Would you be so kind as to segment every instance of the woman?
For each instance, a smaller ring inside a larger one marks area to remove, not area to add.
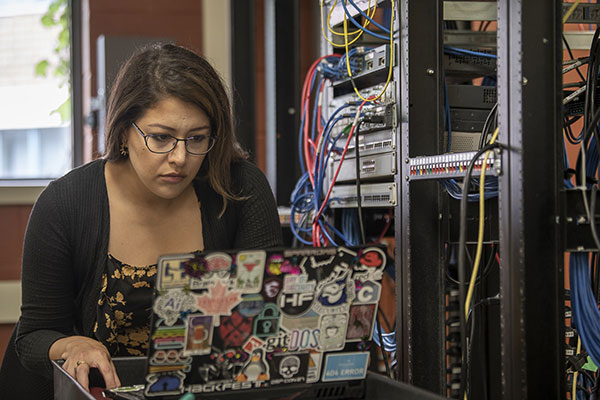
[[[24,368],[49,380],[52,375],[50,360],[64,359],[63,368],[87,389],[89,368],[98,368],[108,387],[120,386],[120,382],[111,360],[112,356],[143,355],[147,349],[152,285],[156,271],[155,266],[158,255],[210,249],[255,248],[281,246],[281,232],[274,199],[264,175],[247,160],[234,136],[227,93],[217,73],[205,60],[187,49],[173,45],[157,45],[138,52],[124,65],[116,79],[108,105],[105,157],[78,168],[50,184],[39,197],[32,211],[25,238],[22,275],[23,305],[16,340],[16,352]],[[31,384],[40,386],[41,377],[36,377]]]

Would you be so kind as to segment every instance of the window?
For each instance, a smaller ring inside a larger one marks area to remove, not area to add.
[[[69,73],[68,27],[65,19],[69,14],[65,10],[67,0],[0,0],[0,180],[52,179],[62,175],[72,167],[72,149]],[[63,20],[58,17],[64,13]]]

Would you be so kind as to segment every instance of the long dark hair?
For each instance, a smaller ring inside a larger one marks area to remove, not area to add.
[[[127,157],[120,152],[124,137],[133,122],[142,116],[147,110],[166,97],[172,96],[195,105],[204,111],[210,120],[212,134],[216,139],[214,147],[207,155],[198,174],[198,179],[208,179],[211,186],[223,199],[223,213],[229,200],[238,199],[229,186],[231,182],[230,168],[233,161],[247,158],[247,153],[242,149],[234,135],[230,99],[220,76],[204,58],[183,47],[170,44],[155,44],[137,51],[121,68],[114,82],[108,101],[106,124],[106,150],[104,158],[111,161],[121,160]]]

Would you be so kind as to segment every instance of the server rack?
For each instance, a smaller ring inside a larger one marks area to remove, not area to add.
[[[497,75],[498,109],[500,133],[498,139],[501,144],[498,210],[498,241],[500,249],[500,320],[497,328],[501,345],[499,371],[490,373],[501,389],[500,398],[563,398],[565,392],[564,357],[563,266],[560,244],[559,203],[561,119],[561,101],[560,63],[562,59],[561,30],[562,3],[555,1],[507,1],[494,2],[497,14]],[[435,181],[420,182],[410,179],[409,161],[417,156],[443,153],[443,83],[442,79],[444,34],[441,28],[445,9],[459,3],[467,9],[471,6],[485,7],[485,2],[427,2],[400,0],[401,25],[399,72],[401,83],[399,87],[401,149],[398,160],[401,170],[396,180],[400,192],[396,215],[397,260],[401,260],[397,277],[399,285],[398,308],[403,314],[397,319],[399,370],[401,379],[438,393],[446,393],[446,349],[443,344],[444,306],[442,241],[447,204]]]
[[[396,168],[393,180],[397,201],[394,211],[395,220],[397,317],[396,322],[396,378],[433,392],[451,397],[455,396],[449,341],[449,318],[460,314],[447,308],[457,292],[448,289],[446,276],[449,260],[448,246],[457,244],[458,205],[442,189],[438,178],[451,176],[438,165],[452,165],[440,156],[447,154],[448,136],[445,132],[445,84],[448,59],[443,52],[446,43],[456,42],[494,49],[498,59],[487,64],[473,67],[475,72],[495,73],[497,84],[486,92],[497,104],[500,149],[495,151],[483,169],[498,179],[498,198],[486,201],[485,243],[499,247],[500,268],[490,281],[488,290],[498,292],[498,309],[486,315],[487,339],[480,352],[486,352],[486,373],[473,368],[470,372],[471,390],[485,392],[488,398],[563,398],[566,389],[564,360],[564,282],[560,188],[562,184],[561,102],[562,18],[566,6],[555,0],[442,1],[393,0],[395,5],[393,76],[397,121],[394,127]],[[496,33],[449,31],[444,28],[444,21],[467,21],[486,19],[497,23]],[[435,170],[428,176],[415,175],[415,169],[432,162]],[[469,225],[475,225],[478,219],[475,206],[468,206]],[[467,229],[467,243],[476,242],[476,229]],[[322,39],[321,54],[329,54],[333,49]],[[480,107],[482,115],[489,112],[486,105]],[[486,379],[486,385],[477,382],[481,378]],[[380,1],[385,8],[390,0]]]

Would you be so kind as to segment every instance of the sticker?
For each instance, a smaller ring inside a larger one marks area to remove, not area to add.
[[[208,354],[211,352],[211,348],[213,332],[213,316],[208,316],[196,314],[188,315],[184,352],[187,355],[199,355]]]
[[[273,276],[279,276],[283,274],[288,274],[297,275],[301,273],[301,268],[297,265],[288,259],[284,258],[279,254],[273,254],[267,261],[266,271],[268,275]]]
[[[176,325],[174,326],[163,326],[157,327],[152,336],[152,341],[155,349],[176,349],[184,347],[185,333],[185,325]]]
[[[184,262],[183,265],[186,273],[191,277],[200,279],[204,277],[208,272],[208,264],[205,257],[199,254]]]
[[[251,336],[242,347],[249,355],[255,348],[259,348],[263,346],[264,342],[260,339],[254,336]]]
[[[271,371],[271,379],[270,381],[271,385],[297,383],[305,383],[307,378],[308,362],[309,356],[307,352],[293,353],[284,352],[280,353],[275,353],[270,361]]]
[[[167,256],[162,257],[160,261],[160,265],[158,269],[157,288],[159,290],[163,290],[179,288],[183,288],[190,283],[190,277],[187,275],[183,265],[193,254],[188,255],[180,256],[175,256],[178,258],[171,259]]]
[[[213,349],[210,355],[210,362],[204,364],[197,368],[198,373],[200,378],[203,383],[226,380],[231,381],[238,374],[248,357],[248,354],[242,351],[232,350],[221,352],[214,348]]]
[[[242,346],[251,333],[253,319],[249,317],[245,317],[236,311],[230,316],[222,317],[219,329],[220,336],[222,339],[225,347],[238,347]]]
[[[267,262],[266,269],[267,274],[273,276],[278,276],[282,274],[281,269],[282,263],[283,265],[284,260],[283,256],[280,254],[274,254],[269,257],[269,258]]]
[[[230,279],[232,268],[232,259],[230,255],[222,252],[209,253],[204,258],[205,271],[198,277],[190,279],[190,288],[195,290],[202,289],[207,289],[215,285],[217,281]]]
[[[264,300],[260,294],[250,294],[248,295],[242,295],[242,301],[238,307],[238,311],[243,315],[247,317],[253,317],[259,314],[263,308],[264,304]]]
[[[158,350],[150,357],[148,371],[149,373],[168,372],[181,370],[188,373],[191,369],[192,358],[185,354],[183,350],[170,349],[172,350]]]
[[[376,246],[361,250],[359,257],[359,264],[354,267],[355,272],[352,277],[356,280],[367,281],[380,281],[383,277],[383,271],[385,264],[386,257],[384,251]]]
[[[319,346],[319,337],[320,333],[319,329],[304,329],[300,330],[292,330],[289,334],[289,340],[287,346],[287,348],[291,351],[303,350],[308,349],[317,349]]]
[[[158,396],[174,394],[181,394],[183,391],[183,381],[185,378],[185,374],[180,371],[172,371],[174,372],[150,374],[146,376],[147,383],[145,391],[145,395],[150,397],[153,396]]]
[[[278,309],[275,304],[271,303],[267,303],[264,307],[260,314],[256,317],[254,321],[254,325],[253,334],[259,338],[264,338],[272,336],[277,335],[279,328],[279,322],[280,314]]]
[[[171,327],[177,321],[182,312],[195,311],[197,310],[196,303],[194,296],[182,290],[176,290],[169,290],[158,297],[153,307],[154,311],[159,317],[163,318],[166,325]]]
[[[347,314],[333,314],[329,315],[325,315],[321,316],[320,323],[319,349],[324,351],[337,350],[342,350],[345,344],[346,330],[348,318]]]
[[[358,262],[357,257],[357,253],[343,247],[338,247],[332,255],[316,255],[308,257],[302,261],[301,265],[306,271],[311,279],[315,279],[319,281],[327,281],[339,279],[343,275],[347,274],[351,267]]]
[[[378,268],[383,267],[386,259],[385,252],[384,254],[383,250],[377,247],[370,247],[362,250],[359,254],[359,260],[362,265],[368,268]]]
[[[356,297],[354,303],[364,304],[367,303],[376,303],[379,301],[381,293],[381,284],[371,281],[355,281],[355,285]]]
[[[183,350],[170,349],[172,350],[160,350],[155,352],[150,359],[150,365],[176,364],[183,364],[187,363],[191,360],[189,356],[185,354]]]
[[[311,383],[319,381],[320,375],[320,370],[323,353],[315,351],[310,351],[309,356],[307,374],[307,383]]]
[[[208,266],[208,270],[211,277],[216,277],[222,279],[229,279],[231,274],[232,266],[232,259],[230,255],[226,253],[218,252],[208,254],[205,258]]]
[[[376,304],[359,304],[350,306],[349,320],[346,337],[347,341],[364,340],[371,339],[372,335],[374,317],[375,317]]]
[[[265,280],[261,292],[262,295],[265,300],[271,300],[275,299],[280,292],[283,286],[281,279],[270,277]]]
[[[288,293],[282,292],[279,296],[278,303],[280,308],[283,313],[289,316],[299,316],[303,314],[309,310],[312,305],[315,298],[314,292],[294,293]]]
[[[208,393],[221,392],[229,390],[238,390],[255,388],[259,388],[267,386],[264,381],[256,381],[238,382],[230,380],[224,380],[202,384],[191,384],[186,387],[186,391],[190,393]]]
[[[295,329],[301,329],[305,328],[312,329],[317,329],[319,326],[319,315],[311,311],[299,318],[293,317],[282,316],[280,324],[280,328],[284,328],[288,331],[291,331]]]
[[[366,377],[369,354],[368,352],[355,352],[353,353],[327,354],[325,360],[325,365],[322,380],[323,382],[349,380],[363,379]]]
[[[349,275],[349,271],[346,271],[345,273],[335,280],[320,282],[318,286],[319,294],[313,308],[316,312],[323,314],[330,314],[343,313],[347,312],[350,305],[355,295],[354,283],[351,279],[346,279]]]
[[[316,281],[314,280],[308,281],[308,275],[304,274],[299,275],[287,275],[284,277],[283,292],[288,293],[293,293],[314,292],[316,285]]]
[[[263,347],[268,353],[275,351],[287,351],[290,337],[286,332],[279,332],[279,335],[269,337],[265,339]],[[267,357],[271,356],[267,353]]]
[[[235,379],[237,382],[258,381],[265,381],[269,380],[269,368],[267,363],[264,359],[264,351],[259,348],[253,350],[251,354],[249,359],[243,367],[241,371]]]
[[[228,290],[226,286],[218,280],[214,286],[209,288],[208,291],[200,295],[195,296],[197,307],[198,310],[208,315],[231,315],[231,310],[242,300],[241,293],[238,291]]]
[[[257,293],[261,292],[263,274],[264,270],[266,255],[266,251],[248,251],[238,253],[236,259],[237,269],[237,273],[235,281],[235,288],[239,290],[243,293]]]

